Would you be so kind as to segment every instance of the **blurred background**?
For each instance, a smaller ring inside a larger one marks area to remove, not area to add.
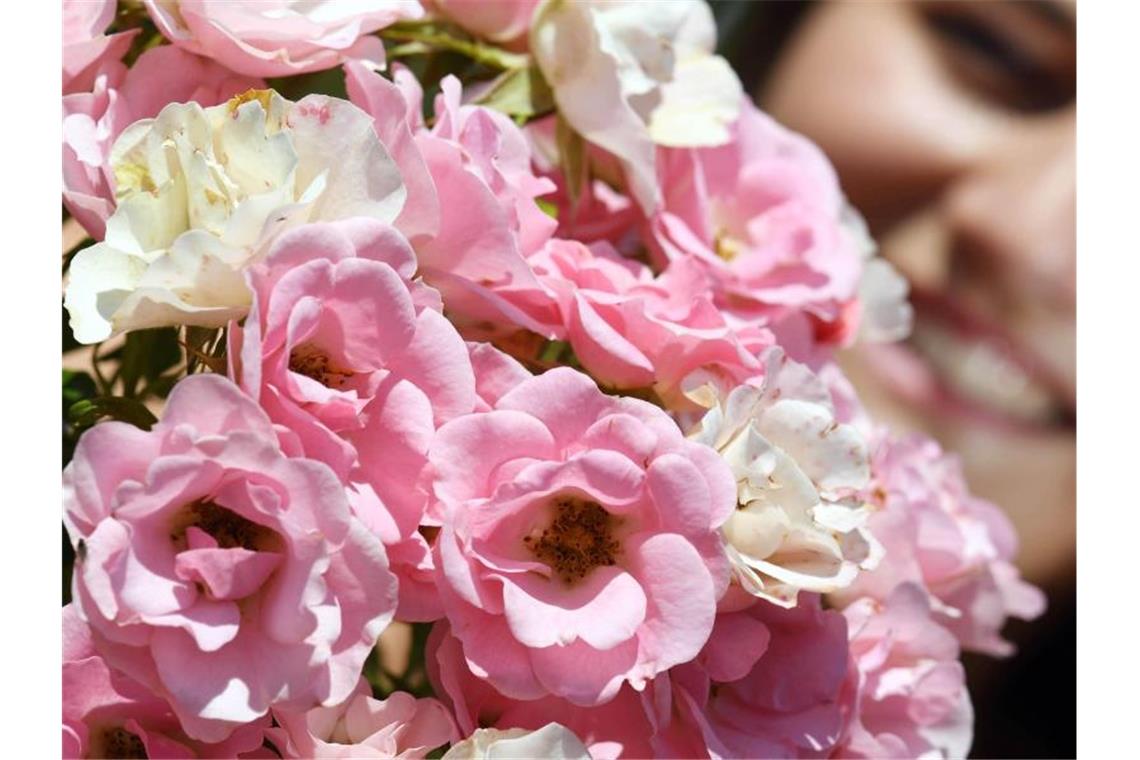
[[[819,144],[834,164],[847,197],[866,218],[881,253],[908,278],[916,317],[913,335],[900,345],[863,347],[841,360],[873,416],[896,430],[923,430],[961,456],[971,489],[1006,509],[1021,536],[1019,564],[1026,577],[1046,591],[1050,610],[1032,624],[1013,620],[1006,632],[1019,651],[1006,661],[968,654],[965,659],[977,720],[973,757],[1072,757],[1076,755],[1075,430],[1075,216],[1076,14],[1074,2],[981,0],[952,2],[713,2],[722,50],[762,109]]]

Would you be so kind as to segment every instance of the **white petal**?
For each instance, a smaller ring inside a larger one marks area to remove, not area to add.
[[[718,56],[704,56],[680,61],[674,70],[674,78],[662,87],[661,104],[652,112],[649,123],[649,134],[656,144],[673,147],[711,147],[725,144],[731,140],[730,127],[739,117],[743,92],[742,86],[736,74],[726,60]]]

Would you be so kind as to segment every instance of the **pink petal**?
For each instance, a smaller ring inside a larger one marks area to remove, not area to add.
[[[713,580],[697,550],[680,535],[664,533],[638,539],[627,539],[625,550],[628,558],[625,563],[630,572],[639,580],[649,600],[646,621],[639,632],[640,660],[651,664],[655,673],[693,659],[699,653],[712,632],[716,609],[716,596]]]
[[[246,597],[258,589],[281,562],[281,555],[271,552],[258,552],[236,547],[228,549],[216,548],[192,549],[180,553],[175,560],[175,570],[178,577],[191,582],[202,582],[214,600],[236,600]]]
[[[617,566],[595,568],[586,578],[569,588],[557,578],[543,578],[530,574],[503,579],[504,612],[512,633],[524,645],[534,648],[568,645],[579,639],[597,650],[607,650],[631,639],[645,618],[646,610],[646,597],[636,579]]]
[[[491,486],[490,479],[499,465],[519,457],[554,457],[554,443],[549,430],[533,416],[515,411],[494,411],[487,413],[460,417],[440,427],[429,451],[429,458],[436,471],[435,492],[440,499],[459,501],[489,495]]]

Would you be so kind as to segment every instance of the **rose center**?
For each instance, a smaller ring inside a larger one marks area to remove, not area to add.
[[[354,372],[336,366],[325,352],[313,346],[306,344],[301,344],[290,351],[289,370],[295,373],[303,375],[312,379],[331,389],[339,389],[344,387],[348,380],[355,376]]]
[[[573,583],[582,579],[597,567],[614,565],[621,551],[621,542],[613,535],[621,520],[611,515],[595,501],[563,496],[554,501],[554,516],[549,525],[539,533],[525,536],[523,540],[532,554],[539,560],[547,564],[565,583]]]
[[[136,735],[120,727],[105,730],[102,737],[102,751],[97,754],[92,753],[89,757],[98,757],[131,759],[148,757],[143,741]]]
[[[740,254],[744,247],[741,242],[726,231],[721,231],[716,234],[714,240],[714,250],[718,256],[727,262],[732,262]]]
[[[220,548],[226,549],[238,547],[253,551],[265,550],[273,547],[277,538],[276,533],[272,530],[247,519],[228,509],[210,501],[198,501],[188,506],[171,531],[170,538],[179,548],[186,548],[185,532],[190,526],[196,527],[213,537]]]

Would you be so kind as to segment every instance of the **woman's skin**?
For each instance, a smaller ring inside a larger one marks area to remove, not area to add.
[[[1020,566],[1031,581],[1051,587],[1071,585],[1075,556],[1075,8],[1070,2],[836,3],[820,4],[808,13],[774,69],[759,102],[777,119],[815,140],[834,162],[850,201],[865,215],[882,253],[910,279],[916,315],[914,336],[902,345],[859,348],[844,358],[844,365],[873,414],[897,428],[927,431],[962,458],[971,489],[1005,507],[1021,535]]]

